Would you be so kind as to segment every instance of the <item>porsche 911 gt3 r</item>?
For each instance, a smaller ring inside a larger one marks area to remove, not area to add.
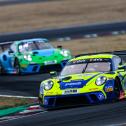
[[[2,71],[5,73],[13,74],[30,73],[46,72],[47,70],[51,70],[53,66],[53,68],[61,69],[63,66],[63,62],[66,60],[68,60],[72,58],[70,51],[66,49],[63,49],[61,46],[57,48],[55,48],[49,43],[47,39],[39,38],[35,38],[37,39],[29,39],[17,41],[15,41],[9,46],[7,50],[3,51],[0,55],[0,59],[2,67]]]
[[[39,96],[40,104],[45,107],[56,107],[68,105],[81,104],[87,104],[100,103],[107,100],[112,101],[110,100],[115,100],[122,99],[126,97],[126,66],[123,61],[119,56],[111,54],[98,54],[94,55],[90,55],[77,57],[72,59],[68,61],[67,65],[64,67],[59,76],[48,79],[41,82]]]

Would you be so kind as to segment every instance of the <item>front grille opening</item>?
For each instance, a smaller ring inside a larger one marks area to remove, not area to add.
[[[64,98],[60,97],[62,98],[57,98],[56,101],[56,105],[59,106],[63,106],[76,105],[88,104],[89,103],[87,98],[84,96],[73,96],[75,97],[70,96],[68,97],[62,97]]]
[[[49,73],[51,71],[55,71],[60,72],[62,69],[61,65],[59,64],[55,65],[51,65],[43,66],[40,68],[40,73]]]
[[[38,67],[39,66],[34,66],[32,70],[34,72],[36,72]]]
[[[94,94],[90,94],[91,99],[95,102],[96,101],[98,101],[98,99],[96,95]]]
[[[48,102],[48,105],[54,105],[55,99],[54,98],[50,98]]]

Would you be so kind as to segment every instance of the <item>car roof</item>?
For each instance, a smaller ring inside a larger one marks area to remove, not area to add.
[[[76,57],[70,60],[70,61],[79,60],[87,59],[100,58],[104,59],[105,58],[111,59],[115,56],[117,55],[109,54],[95,54],[93,55],[87,55]]]
[[[44,42],[48,42],[48,39],[42,38],[34,38],[32,39],[27,39],[15,41],[13,41],[17,44],[28,42],[31,43],[29,42],[37,41]]]

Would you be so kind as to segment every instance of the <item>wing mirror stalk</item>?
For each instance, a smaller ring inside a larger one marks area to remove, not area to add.
[[[63,48],[62,45],[58,45],[57,47],[58,49],[62,49]]]

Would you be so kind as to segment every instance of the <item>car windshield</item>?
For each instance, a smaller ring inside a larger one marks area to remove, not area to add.
[[[33,42],[28,42],[19,44],[19,51],[22,52],[27,51],[40,50],[53,48],[50,44],[46,42],[41,42],[35,41]]]
[[[86,72],[86,73],[91,72],[109,72],[111,69],[111,63],[109,62],[89,62],[85,63],[73,64],[69,64],[65,66],[60,75],[63,76],[69,75],[72,74],[80,74]]]

